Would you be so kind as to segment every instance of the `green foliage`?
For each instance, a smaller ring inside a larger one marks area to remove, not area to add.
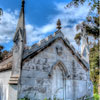
[[[94,93],[98,93],[98,89],[99,77],[99,44],[97,44],[93,46],[94,47],[90,49],[90,73],[91,79],[94,85]]]
[[[66,7],[70,7],[74,5],[76,7],[77,7],[81,4],[85,4],[83,3],[87,0],[73,0],[67,5],[66,6]]]
[[[100,19],[99,21],[100,15],[100,5],[99,7],[100,3],[99,0],[72,0],[71,1],[67,6],[68,7],[76,6],[77,8],[81,3],[81,5],[85,3],[87,1],[88,5],[91,7],[91,11],[90,9],[88,16],[87,14],[86,22],[85,20],[84,24],[85,22],[86,32],[88,36],[92,36],[96,39],[100,38],[99,37],[99,27]],[[80,33],[77,33],[74,39],[75,39],[76,42],[79,46],[80,44],[81,38]],[[94,14],[94,10],[97,10],[96,14]],[[77,25],[78,27],[78,31],[79,29],[79,25]],[[84,23],[80,24],[81,25]]]
[[[93,82],[94,88],[93,86],[94,93],[98,93],[98,84],[95,82]]]
[[[94,95],[94,99],[92,100],[99,100],[100,99],[100,95],[96,93]]]
[[[57,100],[55,97],[54,100]]]
[[[4,15],[3,14],[3,11],[1,7],[0,9],[0,16]]]
[[[48,99],[46,98],[43,100],[51,100],[51,98]],[[57,99],[56,98],[56,97],[52,100],[59,100]]]
[[[87,35],[90,36],[91,36],[96,40],[100,39],[99,38],[99,17],[97,16],[98,17],[94,17],[89,20],[87,18],[87,21],[77,25],[76,28],[77,30],[82,29],[81,25],[83,25],[83,23],[84,23]],[[81,33],[82,32],[78,33],[74,36],[76,37],[74,38],[77,44],[80,45],[81,37]]]
[[[46,97],[44,100],[48,100]]]
[[[82,5],[87,1],[88,5],[91,9],[90,9],[89,13],[90,15],[92,11],[93,12],[96,8],[97,9],[97,13],[100,13],[100,8],[99,4],[100,6],[100,1],[99,0],[71,0],[71,2],[66,5],[67,8],[72,6],[79,7],[77,6]]]
[[[8,51],[4,50],[3,51],[4,47],[0,45],[0,61],[2,61],[4,57],[8,54]]]
[[[2,51],[4,47],[0,45],[0,60],[2,60],[3,59],[2,55]]]
[[[81,25],[84,23],[85,23],[85,27],[86,31],[88,37],[92,36],[95,40],[93,41],[90,40],[91,43],[92,41],[92,48],[90,48],[90,76],[92,81],[94,85],[94,93],[98,93],[98,88],[99,72],[99,27],[100,19],[99,21],[100,15],[100,8],[99,4],[100,6],[100,2],[99,0],[71,0],[71,1],[67,6],[67,8],[73,6],[77,7],[81,4],[82,5],[87,1],[87,2],[91,9],[88,14],[85,22],[84,22],[81,24],[77,25],[76,29],[78,30],[82,28]],[[81,37],[81,33],[77,33],[74,39],[75,39],[76,43],[79,45],[80,45]],[[94,14],[94,10],[98,12],[95,12],[95,14]],[[98,39],[98,44],[97,42]]]
[[[92,36],[96,39],[100,38],[99,37],[99,16],[92,16],[90,20],[89,21],[87,17],[87,23],[85,24],[86,26],[86,33],[90,36]],[[90,17],[90,16],[89,15],[89,17]]]
[[[81,33],[80,33],[76,34],[76,36],[74,38],[77,44],[80,45],[81,37]]]

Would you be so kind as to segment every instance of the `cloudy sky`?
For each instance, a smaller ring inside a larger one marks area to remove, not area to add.
[[[35,43],[51,34],[53,34],[56,30],[56,23],[58,19],[61,19],[62,25],[62,31],[65,36],[75,47],[77,50],[77,47],[75,43],[74,38],[75,34],[77,33],[75,28],[77,24],[82,22],[86,17],[88,13],[89,9],[89,8],[86,2],[82,7],[81,5],[77,8],[73,7],[65,9],[65,5],[71,1],[65,0],[26,0],[25,9],[26,30],[27,34],[27,45],[31,45],[34,43]],[[3,10],[3,16],[1,16],[0,25],[0,45],[2,45],[6,48],[5,49],[9,50],[12,48],[13,44],[12,40],[15,32],[20,10],[21,6],[21,0],[0,0],[0,8],[4,9]]]

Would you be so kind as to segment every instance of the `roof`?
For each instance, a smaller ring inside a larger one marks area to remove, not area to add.
[[[72,53],[84,67],[87,71],[89,68],[89,64],[83,59],[82,58],[80,55],[70,43],[66,37],[65,39],[63,34],[59,29],[58,31],[54,33],[54,34],[49,36],[46,38],[35,44],[34,44],[29,48],[24,49],[23,58],[22,57],[23,61],[23,62],[29,60],[27,59],[31,58],[36,55],[40,52],[42,51],[53,43],[55,42],[53,41],[56,41],[58,39],[62,39],[65,45],[70,49]],[[5,64],[0,63],[0,71],[4,71],[12,68],[12,60],[8,60],[8,64],[6,61],[3,61],[3,63],[6,62]],[[9,58],[7,59],[9,59],[13,58],[11,57]]]
[[[12,56],[10,56],[4,60],[0,63],[0,72],[12,69]]]

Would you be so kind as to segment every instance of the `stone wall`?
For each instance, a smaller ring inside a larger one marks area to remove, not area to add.
[[[78,62],[77,58],[74,57],[71,52],[64,44],[62,40],[55,40],[57,41],[50,46],[41,52],[31,59],[30,59],[25,62],[24,63],[22,69],[20,85],[20,89],[19,98],[23,98],[23,97],[27,96],[31,99],[30,100],[38,99],[36,100],[42,100],[45,98],[52,98],[52,96],[53,91],[56,91],[56,90],[53,89],[53,90],[52,92],[53,85],[52,87],[52,84],[54,71],[50,76],[50,73],[54,65],[56,66],[60,66],[55,64],[58,62],[56,61],[60,62],[59,61],[63,63],[67,70],[66,76],[63,77],[64,97],[65,100],[72,100],[79,97],[86,95],[87,91],[87,73],[83,66]],[[55,81],[57,84],[63,84],[59,82],[61,81],[56,80],[58,81],[58,83]],[[59,70],[57,74],[59,76],[59,72],[60,74]],[[58,78],[56,76],[55,80]],[[59,80],[61,80],[60,79],[58,76]],[[54,70],[56,67],[53,69]],[[54,88],[56,85],[55,83],[55,85]],[[62,75],[61,73],[60,75]]]
[[[8,90],[9,92],[9,87],[8,83],[10,78],[11,72],[11,70],[6,70],[8,71],[0,72],[0,100],[8,100],[8,94],[9,96]]]

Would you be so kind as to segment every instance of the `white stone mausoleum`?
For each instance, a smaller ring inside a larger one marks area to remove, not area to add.
[[[16,100],[27,97],[31,100],[43,100],[46,98],[50,100],[49,97],[52,100],[55,98],[58,100],[76,100],[79,98],[87,96],[92,97],[93,93],[93,87],[92,83],[90,79],[89,55],[89,49],[87,41],[87,38],[84,31],[82,38],[83,42],[81,50],[81,54],[78,53],[70,43],[67,38],[66,39],[61,31],[61,24],[60,20],[58,20],[57,25],[57,31],[53,34],[42,40],[38,43],[32,45],[30,48],[26,46],[26,33],[24,15],[24,0],[22,0],[22,6],[19,19],[16,30],[13,40],[14,43],[13,50],[0,64],[0,100]]]

